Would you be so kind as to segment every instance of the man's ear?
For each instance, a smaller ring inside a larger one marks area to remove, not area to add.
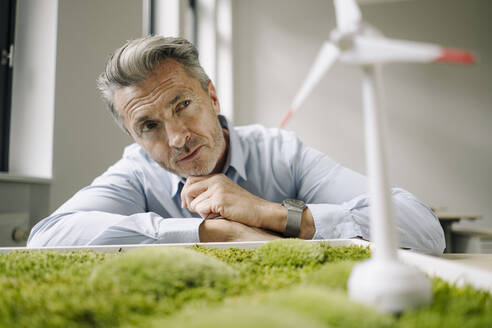
[[[209,80],[208,85],[208,93],[210,98],[212,102],[212,105],[216,114],[219,114],[220,112],[220,106],[216,92],[215,87],[211,80]]]

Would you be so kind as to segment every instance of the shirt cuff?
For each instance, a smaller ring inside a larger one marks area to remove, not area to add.
[[[200,243],[199,232],[199,227],[203,220],[202,218],[166,218],[168,219],[163,219],[159,226],[158,233],[158,238],[155,243]]]
[[[359,236],[366,236],[361,230],[360,225],[356,224],[349,209],[347,209],[344,205],[332,204],[307,204],[308,207],[312,213],[316,231],[312,239],[344,239],[353,238]]]
[[[124,217],[118,215],[121,219],[105,229],[102,233],[92,240],[89,244],[153,244],[176,243],[195,243],[199,242],[198,227],[204,219],[198,218],[163,218],[155,213],[151,212],[147,212]]]

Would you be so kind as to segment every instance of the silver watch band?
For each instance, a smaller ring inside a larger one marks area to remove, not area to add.
[[[282,205],[286,207],[287,211],[286,228],[285,226],[284,236],[289,237],[298,237],[300,233],[300,229],[302,217],[302,215],[306,207],[305,203],[299,200],[293,199],[287,199],[283,201]]]
[[[300,211],[296,209],[290,209],[288,208],[286,224],[284,235],[288,237],[298,237],[300,232],[300,228],[302,216],[302,211]]]

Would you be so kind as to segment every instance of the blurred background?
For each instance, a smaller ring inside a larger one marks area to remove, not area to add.
[[[0,245],[22,245],[23,233],[103,172],[121,157],[124,147],[133,141],[114,123],[97,92],[95,80],[103,69],[108,55],[127,40],[150,34],[187,37],[199,47],[202,64],[216,85],[224,114],[236,125],[260,123],[268,127],[278,127],[323,42],[335,26],[333,2],[326,0],[84,0],[6,0],[2,5],[3,28],[2,45],[1,137],[0,210]],[[376,27],[389,37],[442,44],[446,46],[474,50],[479,62],[472,66],[390,64],[383,68],[388,155],[391,183],[409,190],[436,210],[446,222],[453,222],[455,241],[462,237],[465,246],[456,245],[457,250],[471,250],[473,238],[478,241],[478,252],[492,252],[492,148],[492,44],[489,39],[492,28],[492,2],[487,0],[367,0],[359,2],[364,20]],[[296,132],[305,143],[320,150],[342,164],[365,174],[365,161],[360,89],[360,73],[357,67],[337,64],[324,78],[286,128]]]

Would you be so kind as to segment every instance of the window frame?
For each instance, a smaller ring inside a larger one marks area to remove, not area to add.
[[[12,89],[13,79],[13,59],[15,31],[16,0],[5,0],[0,2],[0,91],[0,172],[8,172],[9,168],[10,130],[11,120]]]

